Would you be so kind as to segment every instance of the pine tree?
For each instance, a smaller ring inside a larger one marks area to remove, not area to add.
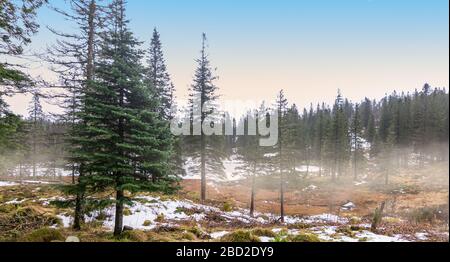
[[[194,77],[194,82],[191,87],[190,100],[190,115],[193,137],[187,139],[193,159],[199,159],[200,163],[200,167],[194,167],[194,172],[200,172],[201,176],[201,200],[206,201],[206,172],[213,174],[224,175],[224,169],[222,161],[223,150],[222,149],[223,145],[222,134],[216,134],[212,136],[207,136],[203,129],[210,123],[204,122],[208,119],[218,121],[218,115],[216,102],[218,98],[217,92],[219,88],[213,83],[217,78],[213,73],[206,50],[206,34],[202,34],[202,41],[201,57],[197,61],[198,65]],[[204,107],[208,105],[211,107],[207,111]]]
[[[158,110],[164,119],[170,120],[172,117],[172,107],[174,103],[174,86],[171,81],[169,73],[167,71],[166,63],[164,58],[160,36],[159,32],[154,28],[153,35],[151,40],[149,52],[148,67],[146,70],[147,77],[150,84],[154,89],[154,94],[159,100]]]
[[[31,43],[31,37],[39,30],[39,25],[36,21],[37,10],[48,1],[46,0],[2,0],[0,3],[0,50],[1,57],[0,66],[0,86],[3,88],[0,91],[0,108],[1,110],[2,98],[3,95],[10,95],[19,89],[22,90],[29,86],[31,80],[29,76],[22,71],[20,67],[10,64],[5,60],[9,56],[14,56],[22,54],[25,46]]]
[[[58,38],[57,43],[48,49],[47,55],[42,58],[53,65],[52,70],[59,75],[60,84],[54,86],[60,86],[64,92],[62,92],[63,102],[61,106],[66,112],[59,116],[63,121],[69,124],[69,135],[67,141],[71,146],[69,153],[68,159],[71,165],[73,186],[62,187],[64,192],[71,195],[76,195],[73,229],[80,230],[84,219],[84,211],[86,187],[83,182],[85,174],[84,171],[84,162],[89,160],[89,155],[84,154],[85,151],[89,151],[89,143],[79,139],[85,135],[83,130],[86,128],[86,119],[84,119],[86,94],[90,88],[95,76],[96,58],[98,52],[99,40],[99,35],[103,25],[105,12],[104,7],[99,5],[97,0],[69,0],[71,10],[62,10],[54,7],[54,10],[77,28],[77,32],[69,34],[50,27],[50,29]],[[76,175],[79,175],[76,182]]]
[[[344,108],[344,100],[339,90],[338,95],[335,104],[333,108],[333,116],[331,125],[328,131],[328,143],[331,148],[332,160],[332,180],[335,181],[341,176],[343,175],[346,161],[348,160],[349,143],[348,130],[348,119],[345,113]]]
[[[362,138],[363,132],[360,114],[360,109],[359,104],[356,104],[354,113],[351,124],[351,129],[352,147],[353,155],[352,159],[353,163],[353,170],[354,180],[356,181],[358,178],[358,169],[360,169],[362,164],[364,160],[364,152],[362,144],[363,144]]]
[[[277,96],[276,105],[278,116],[278,133],[279,137],[278,142],[278,154],[280,182],[280,221],[284,224],[285,216],[284,204],[285,184],[284,174],[286,162],[286,158],[284,154],[284,146],[285,146],[284,142],[288,143],[288,136],[286,135],[287,127],[287,122],[285,118],[286,113],[288,104],[288,102],[284,95],[284,91],[282,89]]]
[[[29,119],[31,123],[32,128],[30,133],[31,135],[31,153],[30,157],[32,162],[32,176],[35,177],[37,176],[37,157],[40,155],[38,151],[42,144],[43,122],[45,117],[40,100],[40,95],[35,91],[34,93],[28,109]]]
[[[96,69],[96,78],[86,93],[85,108],[83,119],[87,123],[80,126],[82,135],[78,139],[78,143],[83,145],[81,154],[84,159],[83,173],[88,174],[82,179],[82,183],[90,187],[97,188],[113,187],[116,192],[115,204],[116,205],[114,235],[120,235],[123,229],[123,215],[124,205],[129,203],[129,199],[125,196],[125,192],[154,191],[170,191],[174,189],[174,179],[168,175],[169,167],[168,162],[171,152],[172,139],[167,122],[160,119],[158,113],[149,111],[157,102],[150,99],[149,88],[143,85],[143,67],[140,62],[142,58],[142,51],[138,50],[140,43],[134,37],[127,27],[128,21],[125,17],[125,2],[121,0],[115,0],[111,3],[108,29],[102,36],[101,48]],[[151,178],[155,174],[158,178],[157,183],[153,183]]]

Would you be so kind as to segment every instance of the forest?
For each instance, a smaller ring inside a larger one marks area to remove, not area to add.
[[[311,104],[303,108],[292,102],[282,89],[258,107],[235,117],[218,107],[220,99],[214,62],[209,58],[207,34],[199,35],[199,55],[196,59],[188,106],[179,106],[163,49],[164,40],[156,27],[148,32],[152,43],[145,47],[130,29],[125,0],[69,0],[70,11],[53,8],[53,12],[76,28],[76,34],[58,31],[58,24],[48,28],[58,40],[35,58],[51,65],[52,72],[58,76],[56,82],[31,76],[23,65],[8,62],[10,57],[19,57],[41,27],[36,21],[38,9],[50,4],[45,0],[5,1],[0,2],[0,241],[48,242],[53,241],[98,242],[108,241],[157,242],[184,241],[261,242],[311,242],[346,241],[353,242],[448,241],[449,94],[445,87],[435,87],[425,83],[413,92],[392,91],[381,99],[362,97],[360,101],[350,101],[341,90],[323,96],[335,97],[335,104]],[[202,132],[197,136],[177,136],[171,133],[170,123],[182,118],[203,124],[215,111],[233,126],[233,136],[224,131],[211,137]],[[275,112],[278,117],[278,144],[264,148],[258,144],[262,135],[238,134],[237,130],[247,130],[251,116],[259,119],[256,130],[269,123],[268,116]],[[31,98],[26,116],[18,115],[9,108],[6,98],[27,93]],[[45,112],[42,101],[54,103],[61,109],[59,113]],[[195,107],[206,103],[216,107],[194,116]]]

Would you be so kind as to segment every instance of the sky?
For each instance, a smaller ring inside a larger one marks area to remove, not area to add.
[[[127,11],[131,29],[140,40],[144,41],[143,48],[148,48],[153,28],[157,28],[160,33],[168,69],[177,90],[176,94],[181,104],[185,102],[195,69],[195,59],[199,57],[201,45],[201,33],[206,32],[208,39],[208,54],[220,80],[216,81],[222,101],[238,101],[245,105],[262,101],[273,101],[279,90],[284,89],[289,102],[308,108],[310,103],[333,102],[339,88],[348,99],[357,102],[366,97],[378,99],[394,90],[408,92],[420,89],[426,81],[435,87],[449,87],[449,0],[205,0],[128,0]],[[51,26],[64,31],[74,30],[69,24],[51,10],[44,8],[39,13],[39,22],[43,25],[29,47],[29,52],[39,52],[56,40],[45,26]],[[9,100],[12,110],[25,115],[28,98],[20,96]],[[51,78],[46,65],[32,65],[31,73]],[[64,6],[64,0],[50,0],[56,6]],[[48,111],[58,110],[53,106],[45,105]]]

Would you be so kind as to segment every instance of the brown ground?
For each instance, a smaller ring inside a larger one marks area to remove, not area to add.
[[[351,212],[345,213],[349,215],[365,216],[371,214],[383,201],[387,201],[387,212],[392,214],[407,212],[414,209],[433,206],[448,205],[449,187],[449,179],[448,166],[440,165],[426,168],[420,171],[416,169],[402,170],[390,178],[390,185],[384,185],[384,177],[372,175],[365,179],[368,183],[363,185],[355,186],[351,177],[341,179],[337,184],[330,183],[330,178],[325,177],[308,178],[307,180],[294,185],[289,185],[285,197],[285,210],[288,215],[315,215],[325,213],[341,213],[340,206],[350,201],[356,204],[357,208]],[[249,208],[249,204],[251,188],[249,180],[231,183],[219,183],[214,186],[208,185],[207,190],[207,196],[209,200],[220,201],[226,200],[241,208]],[[256,207],[258,212],[279,213],[279,182],[273,177],[271,181],[263,181],[256,192]],[[182,184],[184,192],[200,192],[200,180],[184,180]],[[317,190],[306,192],[301,190],[310,185],[318,186]],[[271,180],[266,178],[258,178],[262,180]]]

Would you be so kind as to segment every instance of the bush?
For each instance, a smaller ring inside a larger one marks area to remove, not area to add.
[[[230,212],[233,211],[233,206],[230,202],[226,202],[223,204],[222,211],[226,212]]]
[[[271,237],[275,238],[276,236],[276,235],[271,229],[263,228],[257,228],[252,230],[252,234],[256,236],[260,236]]]
[[[143,223],[143,226],[147,227],[151,225],[153,223],[149,220],[145,220]]]
[[[126,240],[134,242],[143,242],[147,241],[148,238],[145,232],[137,230],[129,230],[131,231],[126,231],[121,234],[119,238],[121,240]]]
[[[222,243],[223,242],[260,242],[260,239],[249,231],[238,230],[236,231],[231,233],[224,236],[220,239]]]
[[[164,222],[165,218],[164,214],[161,213],[161,215],[160,213],[154,221],[156,222],[160,222],[158,223]]]
[[[131,216],[132,214],[131,210],[129,208],[125,208],[123,211],[123,215],[126,216]]]
[[[195,235],[197,238],[202,239],[210,239],[210,238],[209,234],[208,234],[198,227],[196,226],[188,228],[187,227],[187,231]]]
[[[291,242],[321,242],[317,235],[309,233],[300,233],[300,234],[293,236],[289,236],[288,239]]]
[[[43,228],[34,231],[25,237],[25,241],[30,242],[47,242],[60,241],[64,241],[65,239],[61,232],[55,229],[49,228]]]
[[[196,240],[196,236],[193,233],[189,232],[184,232],[181,237],[183,241],[184,240],[187,240],[192,241]]]

